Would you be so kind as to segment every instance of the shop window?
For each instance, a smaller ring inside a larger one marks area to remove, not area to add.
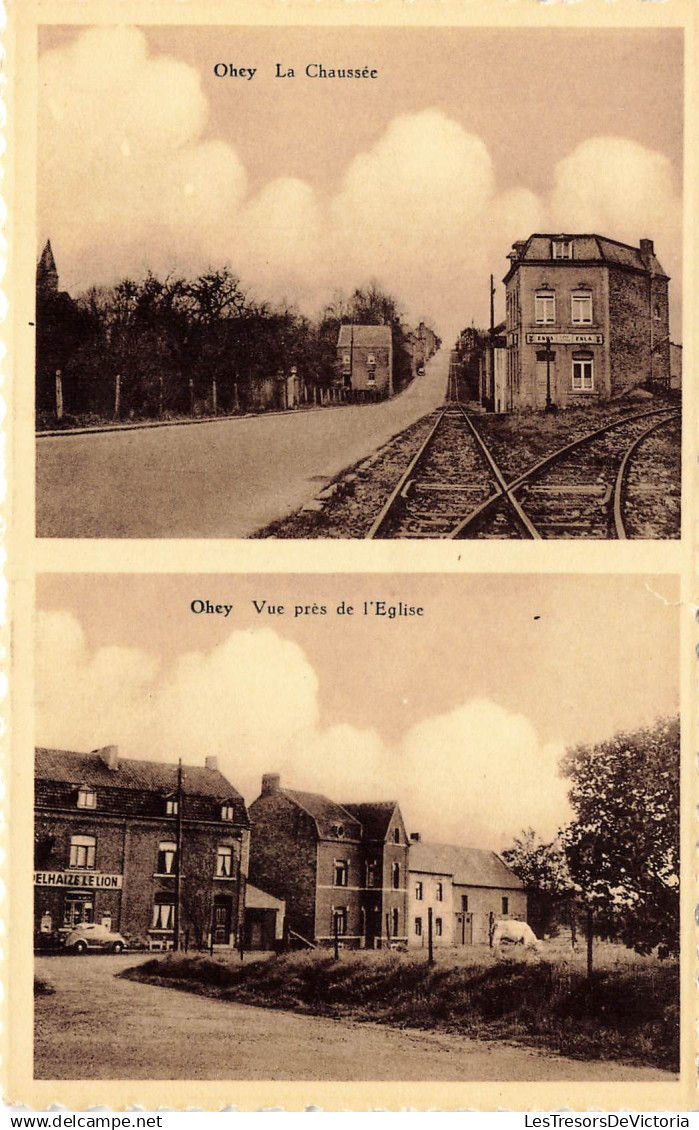
[[[594,387],[594,383],[593,360],[591,355],[586,355],[578,354],[574,356],[572,364],[572,387],[574,391],[592,391]]]
[[[79,788],[78,792],[77,807],[82,808],[93,809],[97,807],[97,797],[96,790],[89,786],[84,785]]]
[[[71,837],[70,848],[70,868],[91,869],[95,867],[95,861],[96,841],[95,837],[80,835],[75,835]]]
[[[423,901],[423,883],[419,880],[415,885],[415,897],[416,901]]]
[[[86,896],[67,894],[65,898],[64,907],[64,927],[71,928],[83,923],[92,923],[94,920],[94,903],[91,896]]]
[[[175,904],[171,895],[156,895],[153,907],[151,929],[156,930],[171,930],[174,928]]]
[[[555,324],[555,295],[553,291],[547,290],[541,290],[536,293],[535,298],[535,320],[537,324]]]
[[[219,845],[217,849],[216,873],[216,877],[229,878],[233,876],[233,849],[229,846]]]
[[[571,299],[571,320],[573,324],[579,325],[592,324],[592,297],[591,293],[583,291],[573,292]]]
[[[177,846],[175,842],[169,841],[161,841],[158,848],[157,863],[157,873],[164,875],[174,874],[176,869]]]
[[[342,860],[336,860],[334,863],[334,886],[339,887],[346,887],[348,884],[348,878],[349,866],[348,861]]]

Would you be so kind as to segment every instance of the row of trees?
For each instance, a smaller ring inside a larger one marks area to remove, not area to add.
[[[92,288],[74,300],[65,292],[37,285],[37,410],[41,418],[56,416],[56,371],[68,413],[92,413],[102,417],[161,417],[171,415],[243,411],[259,405],[259,383],[297,372],[307,391],[331,387],[335,378],[337,335],[341,322],[391,325],[394,345],[394,388],[400,391],[412,378],[411,360],[401,326],[401,312],[395,299],[374,284],[349,296],[338,294],[315,322],[292,307],[261,302],[248,296],[236,275],[227,267],[189,279],[171,276],[162,280],[152,273],[141,280],[125,279],[113,287]]]
[[[679,953],[679,835],[679,762],[680,738],[679,719],[660,719],[654,726],[623,734],[596,745],[580,745],[567,752],[562,770],[571,780],[570,800],[576,817],[553,842],[543,842],[530,827],[502,855],[529,890],[532,922],[539,933],[547,933],[562,923],[574,931],[583,924],[588,936],[588,970],[592,969],[592,936],[619,941],[643,955],[656,950],[661,959]]]

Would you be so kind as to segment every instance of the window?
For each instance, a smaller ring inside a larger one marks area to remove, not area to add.
[[[395,861],[392,865],[392,887],[395,889],[399,889],[400,885],[400,864]]]
[[[178,800],[174,797],[167,797],[166,800],[166,815],[172,816],[176,816],[178,813]]]
[[[507,915],[509,912],[509,898],[506,896],[502,896],[502,914]]]
[[[593,360],[591,354],[574,354],[572,365],[572,387],[574,391],[592,391],[594,387]]]
[[[344,825],[340,823],[332,825],[332,834],[339,838],[343,838],[345,830],[344,829]]]
[[[344,366],[349,369],[351,364],[351,360],[350,353],[344,353],[342,360]]]
[[[81,923],[91,923],[94,919],[94,904],[92,896],[86,896],[67,894],[65,898],[64,907],[64,917],[63,921],[64,927],[72,928]]]
[[[417,938],[422,936],[422,917],[416,917],[414,921],[414,931]]]
[[[375,354],[369,353],[367,356],[367,364],[369,368],[376,367],[376,359]]]
[[[439,917],[435,919],[435,936],[441,937],[443,933],[443,920]]]
[[[660,306],[656,304],[654,307],[654,318],[659,321],[661,317],[661,313]]]
[[[346,887],[348,884],[348,874],[349,868],[348,861],[340,860],[336,860],[334,864],[334,886],[339,887]]]
[[[233,849],[229,846],[219,845],[217,849],[216,872],[216,877],[230,878],[233,874]]]
[[[234,808],[232,804],[227,803],[222,806],[221,811],[221,821],[232,822],[234,819]]]
[[[536,293],[535,298],[535,320],[537,324],[555,324],[555,296],[553,291],[545,290],[541,290]]]
[[[93,809],[97,807],[97,797],[96,792],[92,787],[86,786],[81,786],[78,792],[77,807]]]
[[[468,912],[468,895],[461,895],[461,909],[464,913]]]
[[[347,910],[346,906],[341,908],[334,908],[332,914],[332,923],[333,935],[343,936],[347,934]]]
[[[169,875],[175,873],[176,865],[177,846],[175,842],[169,841],[163,841],[159,843],[156,869],[158,874]]]
[[[367,862],[366,877],[366,883],[367,887],[375,887],[379,885],[377,881],[379,873],[378,864],[375,860]]]
[[[423,883],[419,880],[415,885],[415,897],[416,901],[422,901],[423,897]]]
[[[171,895],[156,895],[153,907],[151,929],[156,930],[172,930],[174,926],[175,905]]]
[[[436,887],[436,901],[443,901],[444,895],[444,890],[442,882],[437,882]]]
[[[400,830],[398,827],[394,829],[394,841],[397,845],[401,842],[401,835]]]
[[[394,908],[392,912],[392,935],[394,938],[398,936],[399,932],[399,912],[397,908]]]
[[[95,857],[96,841],[94,837],[81,835],[76,835],[71,837],[70,850],[70,868],[77,868],[90,869],[95,867]]]
[[[573,256],[573,248],[572,241],[558,240],[554,240],[552,246],[552,255],[554,259],[571,259]]]
[[[573,324],[592,324],[592,297],[591,293],[583,291],[573,292],[571,299],[571,320]]]

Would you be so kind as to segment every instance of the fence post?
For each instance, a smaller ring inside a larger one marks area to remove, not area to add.
[[[212,406],[213,414],[216,415],[217,413],[217,383],[215,378],[212,378]]]
[[[428,963],[430,966],[434,964],[433,939],[433,909],[430,905],[428,909]]]
[[[56,411],[56,417],[60,420],[63,416],[63,396],[62,373],[60,369],[56,369],[55,374]]]
[[[591,908],[587,908],[586,930],[587,938],[587,976],[589,980],[592,977],[593,967],[593,912]]]

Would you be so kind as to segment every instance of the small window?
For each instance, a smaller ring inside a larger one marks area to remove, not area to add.
[[[656,304],[654,307],[654,317],[656,320],[660,320],[661,316],[661,311],[660,306]]]
[[[367,356],[367,365],[370,367],[376,367],[376,358],[374,353],[369,353]]]
[[[435,918],[435,934],[437,937],[441,937],[443,933],[443,922],[442,918]]]
[[[468,895],[461,895],[461,909],[464,913],[468,912],[469,907],[468,904]]]
[[[157,865],[157,874],[166,875],[174,874],[176,869],[176,864],[177,846],[175,842],[169,841],[161,841],[158,848]]]
[[[394,938],[399,936],[399,912],[397,908],[394,908],[392,912],[392,935]]]
[[[171,816],[176,816],[178,813],[178,800],[174,797],[166,797],[166,803],[165,807],[166,815]]]
[[[416,917],[414,921],[414,931],[417,938],[422,936],[422,917]]]
[[[392,865],[392,883],[393,889],[400,889],[400,864],[395,861]]]
[[[415,897],[416,901],[423,901],[423,883],[419,880],[415,885]]]
[[[80,786],[78,793],[77,806],[80,808],[95,809],[97,806],[97,795],[94,788],[87,786]]]
[[[346,935],[348,931],[348,922],[347,924],[348,915],[346,906],[341,908],[334,908],[332,912],[332,925],[333,935],[342,936]]]
[[[444,895],[444,888],[442,882],[437,882],[436,887],[436,901],[443,901]]]
[[[344,825],[340,823],[332,825],[332,834],[338,838],[343,838],[345,833]]]
[[[334,864],[334,886],[339,887],[346,887],[348,884],[348,876],[349,868],[348,861],[340,860],[336,860]]]
[[[234,808],[232,804],[224,804],[221,809],[221,820],[227,822],[233,822],[234,818]]]
[[[502,914],[507,915],[509,912],[509,898],[506,896],[502,896]]]
[[[156,895],[153,907],[151,929],[156,930],[172,930],[174,926],[175,905],[171,895]]]
[[[593,361],[591,357],[586,358],[578,356],[573,358],[572,367],[572,387],[574,391],[592,391],[594,388],[594,382]]]
[[[558,240],[554,240],[552,246],[552,255],[554,259],[571,259],[573,256],[573,246],[572,241]]]
[[[94,837],[79,835],[71,836],[70,851],[70,867],[74,868],[91,869],[95,867],[95,859],[96,841]]]
[[[398,845],[401,841],[401,835],[400,830],[397,826],[394,830],[394,842]]]
[[[342,360],[344,366],[349,367],[351,363],[351,358],[349,353],[344,353]]]
[[[216,872],[216,877],[227,878],[233,877],[233,849],[229,846],[219,845],[217,849]]]
[[[590,292],[582,292],[574,292],[571,297],[571,320],[573,324],[592,324],[592,296]]]
[[[378,877],[380,873],[378,864],[375,860],[367,862],[366,873],[366,885],[371,888],[379,886]]]
[[[535,320],[537,324],[555,324],[555,296],[553,291],[547,291],[541,290],[536,293],[535,298]]]

